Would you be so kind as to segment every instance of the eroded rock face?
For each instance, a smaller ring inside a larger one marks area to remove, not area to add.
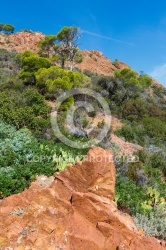
[[[160,250],[164,249],[155,238],[146,237],[142,231],[138,230],[133,222],[131,217],[119,211],[114,201],[115,173],[115,169],[114,164],[109,160],[113,158],[110,151],[104,150],[100,148],[94,147],[89,152],[85,160],[71,167],[53,177],[47,178],[43,176],[39,177],[37,181],[32,183],[31,187],[20,194],[14,195],[0,201],[0,249],[28,250],[32,249],[46,250],[104,250]]]
[[[8,35],[0,33],[0,49],[5,49],[11,52],[15,52],[22,53],[27,50],[37,54],[39,51],[38,42],[45,38],[45,35],[40,32],[25,31],[21,31],[16,33]],[[93,50],[89,51],[84,50],[79,52],[83,55],[83,61],[80,63],[75,63],[75,67],[76,67],[82,70],[88,70],[94,73],[106,75],[111,76],[115,70],[119,69],[120,70],[121,70],[125,68],[129,68],[129,66],[122,62],[118,62],[118,68],[117,68],[111,60],[103,55],[101,52]],[[69,62],[67,62],[66,66],[69,66]]]
[[[10,35],[0,34],[0,49],[5,49],[12,52],[17,52],[22,53],[27,50],[37,53],[39,49],[38,44],[39,41],[43,39],[44,39],[45,36],[42,33],[38,32],[27,32],[21,31],[23,32],[19,32]]]
[[[110,76],[113,75],[114,71],[118,69],[120,70],[124,69],[125,68],[130,68],[127,64],[118,61],[118,68],[117,68],[111,60],[103,55],[101,52],[93,50],[89,51],[83,50],[81,53],[83,57],[83,61],[80,63],[75,63],[75,66],[81,69],[82,70],[88,70],[94,73],[106,75]]]

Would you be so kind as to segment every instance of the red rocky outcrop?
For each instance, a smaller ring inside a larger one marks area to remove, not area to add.
[[[142,231],[137,229],[130,216],[119,211],[114,201],[115,173],[115,169],[114,164],[109,160],[113,158],[110,151],[104,150],[100,148],[94,147],[89,152],[85,160],[71,167],[53,177],[48,178],[43,176],[39,177],[37,181],[33,183],[30,188],[19,194],[11,196],[0,201],[0,250],[8,249],[21,250],[28,250],[32,249],[37,250],[162,250],[164,249],[155,238],[147,237]]]
[[[44,38],[45,37],[42,33],[38,32],[34,32],[28,31],[30,32],[21,31],[23,32],[19,32],[10,35],[0,34],[0,49],[5,49],[12,52],[17,52],[22,53],[27,50],[37,53],[39,49],[38,44],[38,42]]]

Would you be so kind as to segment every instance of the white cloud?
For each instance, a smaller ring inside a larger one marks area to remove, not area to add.
[[[154,67],[154,70],[148,75],[150,75],[155,79],[165,86],[166,86],[166,62],[165,64],[158,66]]]
[[[113,41],[119,43],[121,43],[132,46],[134,44],[132,43],[121,40],[106,36],[105,36],[95,33],[85,30],[83,30],[81,29],[82,32],[88,34],[92,36],[94,36],[104,39]]]

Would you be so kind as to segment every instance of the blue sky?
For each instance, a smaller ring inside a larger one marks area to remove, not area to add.
[[[132,0],[125,1],[105,0],[101,1],[87,0],[68,1],[64,0],[60,1],[50,0],[30,0],[18,1],[9,0],[1,2],[0,9],[0,22],[9,23],[15,25],[17,31],[21,29],[30,29],[34,31],[40,31],[46,34],[56,34],[64,25],[69,26],[73,25],[77,26],[82,30],[82,34],[78,44],[81,49],[96,49],[101,51],[112,60],[118,59],[126,63],[138,72],[143,71],[148,74],[153,76],[166,86],[166,0],[151,1],[149,0],[130,1]]]

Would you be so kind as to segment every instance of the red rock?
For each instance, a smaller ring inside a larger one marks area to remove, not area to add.
[[[45,35],[39,32],[27,32],[21,31],[23,32],[18,32],[10,35],[0,34],[0,49],[4,49],[8,50],[12,52],[17,52],[22,53],[27,50],[32,51],[32,52],[37,54],[39,50],[38,43],[40,40],[44,39]],[[101,52],[97,51],[94,50],[90,51],[89,51],[84,50],[79,52],[83,55],[83,61],[80,63],[75,63],[75,67],[76,67],[82,70],[88,70],[94,73],[106,75],[113,75],[113,72],[117,69],[113,63],[112,64],[111,60],[104,56]],[[118,64],[118,69],[123,70],[121,69],[128,68],[130,67],[124,63],[120,62]],[[67,67],[69,63],[67,61],[66,65]]]
[[[89,152],[86,158],[83,162],[68,168],[54,177],[48,178],[43,176],[39,177],[36,182],[32,183],[31,187],[20,194],[13,195],[0,201],[0,249],[29,250],[27,249],[42,250],[61,250],[119,250],[162,250],[164,249],[155,238],[146,237],[143,231],[137,229],[131,217],[118,210],[114,198],[115,176],[115,168],[113,162],[108,160],[112,158],[111,152],[100,148],[94,147]]]

